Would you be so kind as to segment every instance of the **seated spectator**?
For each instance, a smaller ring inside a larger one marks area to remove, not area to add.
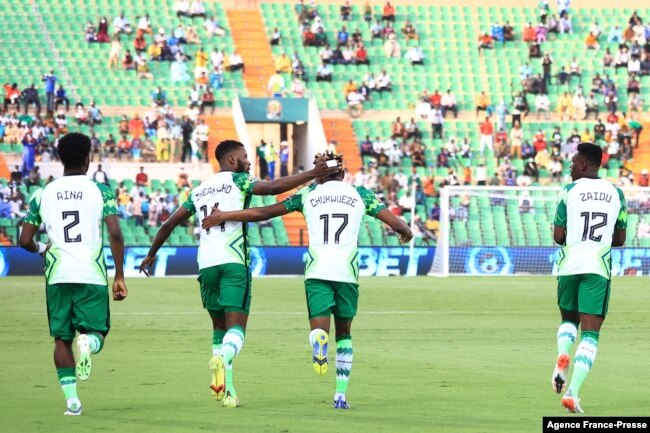
[[[215,18],[211,16],[205,20],[203,25],[209,37],[218,36],[222,37],[225,36],[225,30],[223,29]]]
[[[143,17],[136,17],[138,24],[136,33],[136,37],[142,37],[146,34],[152,35],[153,33],[150,19],[148,13]]]
[[[125,70],[134,70],[135,68],[135,63],[130,51],[128,50],[127,50],[124,57],[122,61],[122,68]]]
[[[489,97],[484,91],[480,91],[482,92],[478,95],[477,95],[475,100],[476,112],[476,116],[478,117],[480,111],[485,111],[490,116],[492,111],[490,106],[491,102]]]
[[[205,19],[206,17],[206,10],[203,1],[197,0],[193,0],[190,6],[189,12],[189,16],[193,19],[197,17],[201,17]]]
[[[569,15],[565,13],[562,17],[562,14],[559,21],[559,32],[562,33],[569,33],[569,34],[573,33],[572,21]]]
[[[492,49],[493,47],[493,39],[487,32],[478,38],[479,42],[478,45],[479,53],[480,53],[482,49]]]
[[[441,97],[441,106],[443,117],[447,117],[446,116],[447,111],[452,111],[454,114],[454,118],[457,118],[458,112],[457,101],[455,96],[449,88],[446,93]]]
[[[378,77],[377,76],[376,87],[377,91],[382,92],[392,92],[392,82],[391,78],[387,73],[385,69],[384,69]]]
[[[340,30],[338,31],[337,36],[337,47],[339,47],[344,46],[348,44],[349,36],[349,34],[346,28],[346,26],[342,26]]]
[[[118,142],[117,147],[117,160],[121,160],[123,155],[127,155],[127,159],[131,159],[131,142],[127,137],[126,135],[123,135],[121,140]]]
[[[542,56],[541,47],[539,43],[534,42],[529,44],[529,52],[528,54],[529,58],[541,58]]]
[[[623,43],[622,31],[618,25],[613,25],[610,30],[607,41],[609,45],[610,44],[614,43],[619,44]]]
[[[129,20],[124,16],[124,12],[121,12],[119,16],[115,17],[113,21],[113,31],[115,35],[124,34],[131,34],[132,32],[131,26]]]
[[[188,71],[187,65],[180,58],[175,61],[171,63],[171,69],[170,67],[171,77],[171,83],[182,82],[186,82],[191,80],[191,77]]]
[[[138,63],[137,64],[136,69],[137,73],[137,77],[140,79],[146,79],[153,80],[153,74],[150,72],[149,67],[147,63],[143,58],[142,61]]]
[[[629,54],[627,48],[623,47],[619,48],[619,49],[614,57],[613,61],[615,69],[618,70],[618,68],[623,68],[627,69],[627,64],[629,60]]]
[[[545,119],[548,120],[549,118],[550,105],[550,101],[547,94],[543,93],[538,93],[535,99],[535,105],[537,112],[537,118],[539,121],[541,112],[545,113]]]
[[[319,27],[315,33],[314,34],[313,41],[313,45],[318,47],[327,45],[328,42],[327,35],[322,27]]]
[[[87,43],[91,43],[98,42],[98,40],[95,26],[89,21],[86,26],[85,29],[85,39]]]
[[[590,113],[594,113],[594,119],[598,119],[599,110],[598,105],[599,105],[598,101],[595,97],[593,92],[591,93],[590,93],[586,99],[585,103],[586,107],[585,115],[585,119],[588,119]]]
[[[59,105],[64,104],[66,108],[66,112],[69,111],[69,100],[67,96],[66,92],[62,85],[59,85],[59,86],[56,92],[55,99],[55,104],[54,109],[57,110]]]
[[[377,20],[375,24],[371,27],[371,31],[372,39],[383,39],[384,37],[384,27],[380,21],[381,20]]]
[[[325,45],[319,52],[319,56],[321,60],[321,62],[327,64],[331,63],[331,60],[333,53],[329,45]]]
[[[628,70],[628,75],[639,75],[641,68],[640,58],[631,58],[628,62],[627,68]]]
[[[5,82],[4,86],[5,94],[4,103],[4,107],[5,113],[8,109],[9,105],[15,105],[18,112],[20,108],[20,102],[21,92],[18,87],[17,83],[10,84]]]
[[[395,8],[389,3],[391,2],[387,2],[385,6],[383,7],[382,20],[387,22],[394,23],[395,21]]]
[[[370,63],[369,59],[368,58],[368,54],[363,43],[359,43],[357,47],[357,49],[354,56],[355,58],[355,63],[358,64],[362,64],[369,65]]]
[[[405,36],[407,41],[412,40],[418,40],[418,36],[417,32],[415,28],[410,21],[407,20],[404,27],[402,28],[402,32]]]
[[[28,111],[29,105],[34,105],[36,108],[36,115],[38,116],[40,115],[41,105],[39,96],[34,84],[31,85],[31,86],[23,90],[21,94],[24,102],[24,114],[26,115]],[[18,104],[16,104],[16,105],[18,109]]]
[[[547,37],[548,31],[547,27],[543,24],[539,23],[535,30],[535,43],[540,44],[547,41]]]
[[[384,51],[387,58],[397,58],[401,57],[401,51],[400,44],[398,43],[394,34],[390,34],[386,40],[384,44]]]
[[[97,37],[97,42],[100,43],[106,43],[110,42],[110,38],[108,34],[108,21],[106,17],[102,17],[99,22],[98,26]]]
[[[270,76],[267,86],[267,92],[270,97],[284,97],[285,89],[284,79],[278,70],[276,73]]]
[[[185,17],[190,17],[190,1],[188,0],[180,0],[176,1],[173,7],[174,11],[175,11],[178,18]]]
[[[321,65],[318,68],[316,74],[316,81],[323,81],[332,82],[332,72],[329,66],[326,62],[323,61]]]
[[[269,41],[270,45],[275,46],[279,45],[281,40],[281,34],[278,28],[276,26],[273,31],[272,35]]]
[[[590,32],[585,39],[585,47],[588,49],[592,49],[599,50],[600,48],[597,37],[595,36],[593,32]]]
[[[343,4],[340,9],[340,14],[341,20],[346,21],[350,19],[352,11],[351,8],[349,1],[345,0],[344,6]]]
[[[94,101],[92,101],[90,106],[88,110],[88,122],[91,126],[97,124],[101,124],[103,120],[103,114]]]
[[[558,82],[558,84],[562,85],[564,84],[568,84],[570,75],[569,74],[566,70],[564,66],[562,66],[556,77]]]
[[[185,30],[185,37],[184,37],[187,44],[199,44],[202,42],[201,41],[196,31],[193,26],[188,26]]]
[[[535,29],[530,22],[529,22],[527,26],[523,29],[522,34],[523,41],[527,43],[531,43],[535,41],[536,39],[536,31]]]
[[[408,50],[404,57],[411,62],[411,66],[419,65],[423,66],[423,62],[424,54],[419,46],[411,46]]]
[[[505,25],[503,27],[503,37],[504,43],[510,41],[514,41],[515,39],[514,33],[514,29],[512,25],[510,25],[509,21],[506,21]]]
[[[210,75],[209,79],[210,87],[213,89],[217,90],[223,88],[223,71],[221,66],[215,66],[213,70]]]
[[[496,22],[492,25],[491,30],[491,36],[495,41],[504,42],[504,27],[502,26],[497,22]]]
[[[240,70],[245,73],[245,65],[243,60],[240,55],[236,52],[232,52],[234,53],[229,57],[229,67],[226,69],[230,72],[232,72]]]
[[[627,85],[627,89],[628,95],[633,94],[638,94],[640,91],[640,82],[637,78],[635,74],[632,74],[629,79]]]
[[[295,98],[303,98],[306,90],[303,82],[298,78],[294,78],[291,88],[291,91]]]
[[[291,59],[289,58],[285,52],[282,53],[282,54],[275,59],[275,70],[281,73],[290,73],[291,71]]]
[[[363,18],[368,24],[369,27],[372,20],[373,13],[372,8],[369,3],[370,2],[366,1],[363,7]]]

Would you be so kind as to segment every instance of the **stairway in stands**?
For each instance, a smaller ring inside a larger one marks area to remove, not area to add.
[[[360,170],[363,164],[359,150],[359,145],[351,121],[347,118],[323,118],[322,121],[326,137],[328,142],[335,141],[337,144],[337,152],[344,156],[345,166],[349,172],[354,173]]]
[[[265,97],[268,79],[274,72],[274,64],[271,50],[260,11],[256,10],[227,10],[227,15],[231,32],[236,49],[243,59],[245,66],[244,80],[250,97]]]
[[[643,128],[639,140],[639,147],[635,149],[634,148],[632,170],[635,175],[635,180],[637,180],[640,172],[644,169],[650,170],[650,122],[642,122]]]
[[[209,159],[215,172],[219,170],[218,164],[214,156],[214,154],[217,144],[226,139],[232,139],[237,140],[238,138],[234,123],[231,115],[212,115],[210,116],[204,116],[203,118],[210,131],[208,145],[208,151]]]

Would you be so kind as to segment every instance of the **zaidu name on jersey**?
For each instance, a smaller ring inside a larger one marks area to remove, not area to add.
[[[613,195],[602,192],[587,192],[585,193],[580,193],[581,199],[582,202],[590,200],[595,201],[604,201],[608,203],[611,201]]]
[[[58,201],[59,200],[82,200],[82,195],[83,195],[82,191],[57,191],[56,196]]]
[[[356,205],[357,199],[346,195],[324,195],[309,199],[312,207],[316,207],[321,204],[333,204],[338,203],[347,205],[353,207]]]

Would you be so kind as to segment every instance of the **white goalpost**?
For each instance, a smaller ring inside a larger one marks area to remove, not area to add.
[[[555,271],[555,258],[560,248],[553,241],[553,220],[560,186],[537,187],[481,186],[450,186],[440,189],[440,221],[437,247],[429,275],[436,276],[465,275],[553,275]],[[650,220],[650,195],[650,189],[638,187],[623,188],[628,208],[628,225],[626,246],[622,249],[614,249],[612,253],[612,275],[630,274],[641,275],[647,273],[644,258],[650,256]],[[643,257],[634,262],[628,257]]]

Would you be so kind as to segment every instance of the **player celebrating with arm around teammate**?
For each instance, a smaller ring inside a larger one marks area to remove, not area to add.
[[[333,313],[336,332],[336,392],[334,398],[334,409],[349,409],[346,393],[353,357],[351,333],[351,323],[357,311],[358,293],[358,238],[363,216],[367,214],[384,222],[399,234],[401,243],[408,243],[413,235],[407,224],[392,214],[372,192],[362,187],[354,187],[341,182],[345,174],[342,170],[335,174],[319,178],[316,183],[306,187],[284,201],[270,206],[231,212],[221,212],[222,208],[215,208],[212,214],[203,220],[202,227],[207,230],[229,221],[251,222],[264,220],[297,211],[302,212],[307,224],[309,236],[308,258],[305,267],[305,286],[310,327],[309,341],[313,350],[313,367],[317,374],[323,375],[328,369],[327,351],[331,317]],[[324,155],[317,155],[316,160],[325,160],[342,164],[342,156],[330,152]]]
[[[602,149],[593,143],[580,143],[572,160],[571,173],[573,182],[564,187],[561,192],[554,221],[554,241],[563,247],[557,260],[558,272],[558,302],[562,319],[557,335],[558,356],[552,378],[553,389],[558,393],[564,391],[570,358],[569,352],[577,337],[577,327],[581,326],[581,341],[575,354],[573,374],[568,389],[562,399],[562,404],[569,412],[582,413],[578,392],[596,357],[600,329],[607,313],[611,280],[611,248],[623,246],[626,238],[627,216],[625,199],[622,191],[607,180],[598,178],[598,171],[601,163]]]
[[[58,376],[67,404],[65,415],[81,415],[82,407],[77,394],[74,357],[72,347],[76,331],[79,356],[76,366],[76,374],[80,380],[88,380],[92,369],[91,355],[100,352],[110,328],[110,319],[106,267],[103,254],[102,223],[106,224],[109,234],[111,250],[115,265],[115,275],[112,289],[114,301],[121,301],[128,295],[123,273],[124,246],[114,196],[108,187],[87,177],[91,144],[89,137],[78,133],[70,133],[59,140],[57,150],[64,167],[64,173],[62,177],[35,191],[30,199],[29,210],[24,220],[20,237],[20,245],[29,252],[43,254],[45,261],[46,295],[50,335],[55,338],[54,359]],[[34,242],[34,237],[43,222],[52,245]]]
[[[228,222],[214,228],[201,230],[197,259],[199,267],[199,281],[203,306],[211,316],[213,325],[211,369],[212,375],[211,389],[214,398],[223,401],[223,407],[233,408],[239,404],[232,379],[232,359],[242,350],[251,299],[251,277],[249,267],[250,262],[246,224]],[[317,164],[315,168],[307,172],[270,181],[259,181],[249,175],[250,163],[243,143],[232,140],[225,140],[218,145],[214,154],[222,170],[192,190],[189,199],[179,207],[161,227],[155,237],[149,252],[140,266],[140,271],[149,275],[148,269],[154,264],[156,254],[175,228],[199,211],[205,218],[214,206],[226,210],[241,210],[249,207],[252,195],[276,195],[293,189],[318,177],[337,172],[337,167],[328,167],[324,161]]]

